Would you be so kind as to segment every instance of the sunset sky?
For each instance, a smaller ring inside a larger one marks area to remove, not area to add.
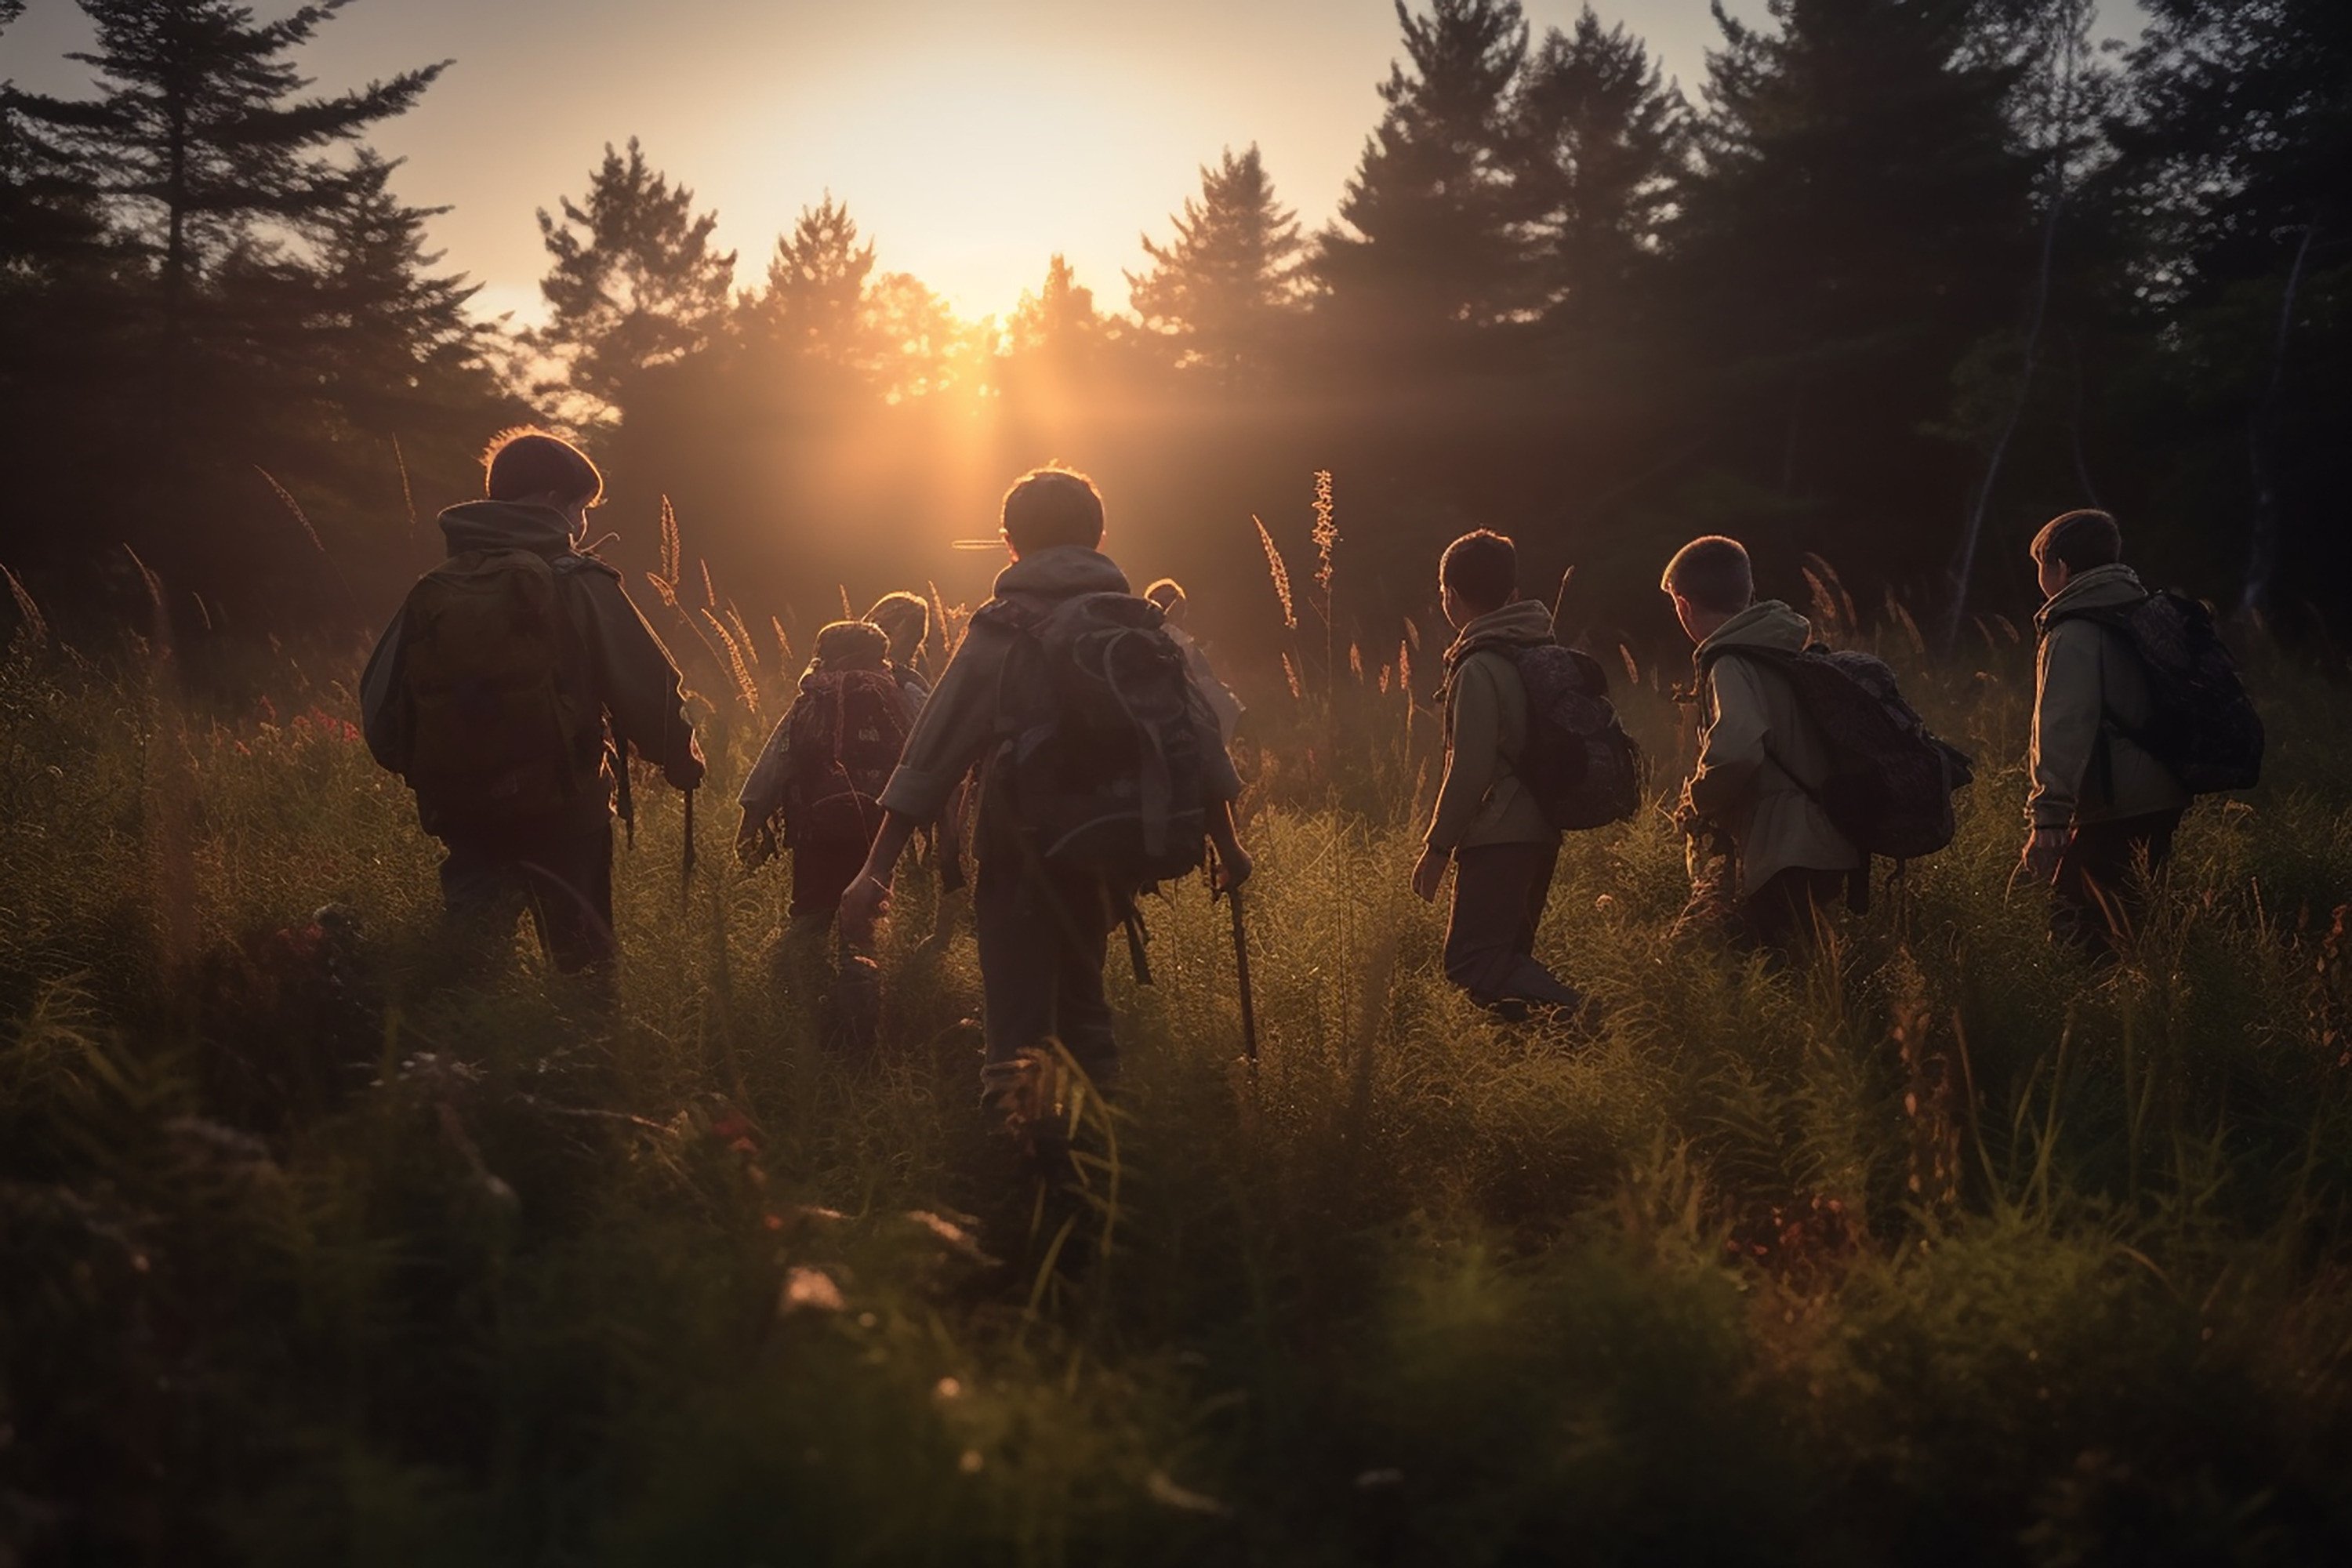
[[[1280,194],[1314,228],[1328,216],[1381,109],[1375,89],[1402,48],[1389,0],[1203,0],[1144,5],[1122,0],[857,0],[857,4],[724,0],[361,0],[325,28],[308,62],[327,89],[447,57],[457,61],[415,112],[383,128],[376,145],[407,161],[397,186],[409,202],[454,208],[435,225],[449,265],[485,284],[480,307],[534,318],[544,258],[532,211],[582,187],[604,142],[640,136],[653,163],[693,187],[749,283],[799,209],[832,190],[877,244],[880,268],[914,272],[970,316],[1006,311],[1060,249],[1107,309],[1128,303],[1120,268],[1140,266],[1139,230],[1156,237],[1222,147],[1260,143]],[[89,73],[58,57],[87,43],[87,25],[70,0],[36,0],[0,43],[0,71],[26,86],[73,93]],[[1716,33],[1706,0],[1620,0],[1601,14],[1628,23],[1695,98]],[[1534,28],[1573,22],[1579,0],[1528,0]],[[1763,0],[1731,0],[1735,14],[1761,16]]]

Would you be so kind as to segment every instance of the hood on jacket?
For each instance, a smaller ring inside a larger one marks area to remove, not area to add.
[[[1713,651],[1729,647],[1755,647],[1801,653],[1812,640],[1810,621],[1780,600],[1767,600],[1755,603],[1723,625],[1695,649],[1695,664],[1703,667]]]
[[[569,521],[563,512],[551,506],[495,500],[479,500],[449,507],[437,517],[451,555],[472,550],[520,549],[549,556],[563,553],[573,546]]]
[[[2077,574],[2035,614],[2036,629],[2046,631],[2051,619],[2071,612],[2133,605],[2147,597],[2149,594],[2135,572],[2125,563],[2117,563],[2090,568]]]
[[[1478,616],[1460,629],[1443,658],[1449,672],[1464,658],[1483,649],[1549,645],[1556,640],[1550,611],[1539,599],[1519,598]]]
[[[1131,593],[1129,580],[1115,563],[1097,550],[1071,545],[1051,547],[1024,555],[1003,569],[995,579],[992,591],[996,597],[1020,596],[1045,600],[1060,600],[1091,593]]]

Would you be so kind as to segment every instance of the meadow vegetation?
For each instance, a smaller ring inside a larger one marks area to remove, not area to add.
[[[344,670],[288,662],[262,704],[228,710],[187,700],[158,649],[99,661],[20,634],[0,688],[0,1561],[462,1563],[1739,1561],[2305,1562],[2352,1552],[2352,705],[2338,679],[2256,658],[2274,741],[2263,789],[2191,814],[2169,894],[2136,962],[2101,978],[2045,944],[2038,900],[2004,890],[2019,833],[2031,650],[1997,622],[1952,660],[1923,660],[1898,617],[1889,643],[1929,718],[1981,760],[1953,850],[1908,870],[1822,963],[1784,972],[1666,935],[1685,893],[1681,846],[1661,812],[1568,843],[1541,953],[1609,1010],[1589,1047],[1487,1022],[1443,981],[1440,915],[1405,888],[1437,737],[1386,665],[1265,700],[1246,816],[1262,1061],[1243,1067],[1226,915],[1193,883],[1149,904],[1154,987],[1112,964],[1129,1077],[1074,1191],[1045,1192],[979,1116],[970,939],[927,953],[926,868],[908,869],[884,960],[892,987],[878,1059],[850,1063],[820,1049],[808,1003],[772,979],[782,879],[734,868],[710,809],[699,868],[681,884],[678,798],[647,778],[619,877],[625,965],[611,1009],[543,974],[527,940],[497,984],[455,986],[436,947],[435,849],[356,738]],[[730,795],[788,687],[773,668],[709,688],[709,801]],[[1667,666],[1632,664],[1622,704],[1668,787],[1683,746]]]

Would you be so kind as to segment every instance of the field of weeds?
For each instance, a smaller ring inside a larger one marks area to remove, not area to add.
[[[2262,790],[2191,814],[2171,890],[2136,962],[2103,979],[2047,947],[2035,899],[2004,891],[2018,837],[2031,653],[1997,626],[1953,661],[1904,660],[1921,707],[1981,760],[1958,846],[1906,875],[1822,963],[1781,973],[1665,935],[1684,895],[1681,847],[1662,815],[1569,841],[1541,952],[1608,1007],[1603,1037],[1581,1048],[1486,1021],[1438,973],[1442,918],[1406,891],[1435,730],[1403,697],[1412,649],[1262,703],[1246,830],[1262,1062],[1244,1071],[1226,914],[1192,884],[1150,906],[1154,988],[1112,966],[1129,1077],[1075,1190],[1045,1191],[980,1119],[970,939],[928,947],[928,870],[903,874],[879,1059],[835,1060],[773,967],[785,879],[733,867],[719,816],[789,683],[733,647],[705,734],[713,760],[699,868],[681,883],[678,797],[643,780],[636,846],[618,860],[625,965],[611,1009],[542,975],[526,940],[500,983],[456,987],[435,947],[435,850],[355,736],[348,691],[289,666],[265,704],[220,712],[180,697],[168,658],[99,665],[24,635],[0,682],[0,1563],[469,1563],[1851,1562],[2270,1563],[2352,1561],[2352,701],[2339,682],[2258,658],[2273,756]],[[1634,665],[1622,702],[1668,788],[1684,748],[1665,673]]]

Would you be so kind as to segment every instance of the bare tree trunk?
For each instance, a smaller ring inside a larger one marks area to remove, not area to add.
[[[2279,564],[2280,542],[2275,475],[2270,448],[2276,407],[2281,395],[2294,309],[2306,262],[2319,226],[2315,219],[2305,224],[2286,279],[2273,343],[2269,378],[2262,396],[2248,416],[2248,445],[2254,490],[2248,562],[2241,610],[2250,616],[2261,615],[2268,606]]]

